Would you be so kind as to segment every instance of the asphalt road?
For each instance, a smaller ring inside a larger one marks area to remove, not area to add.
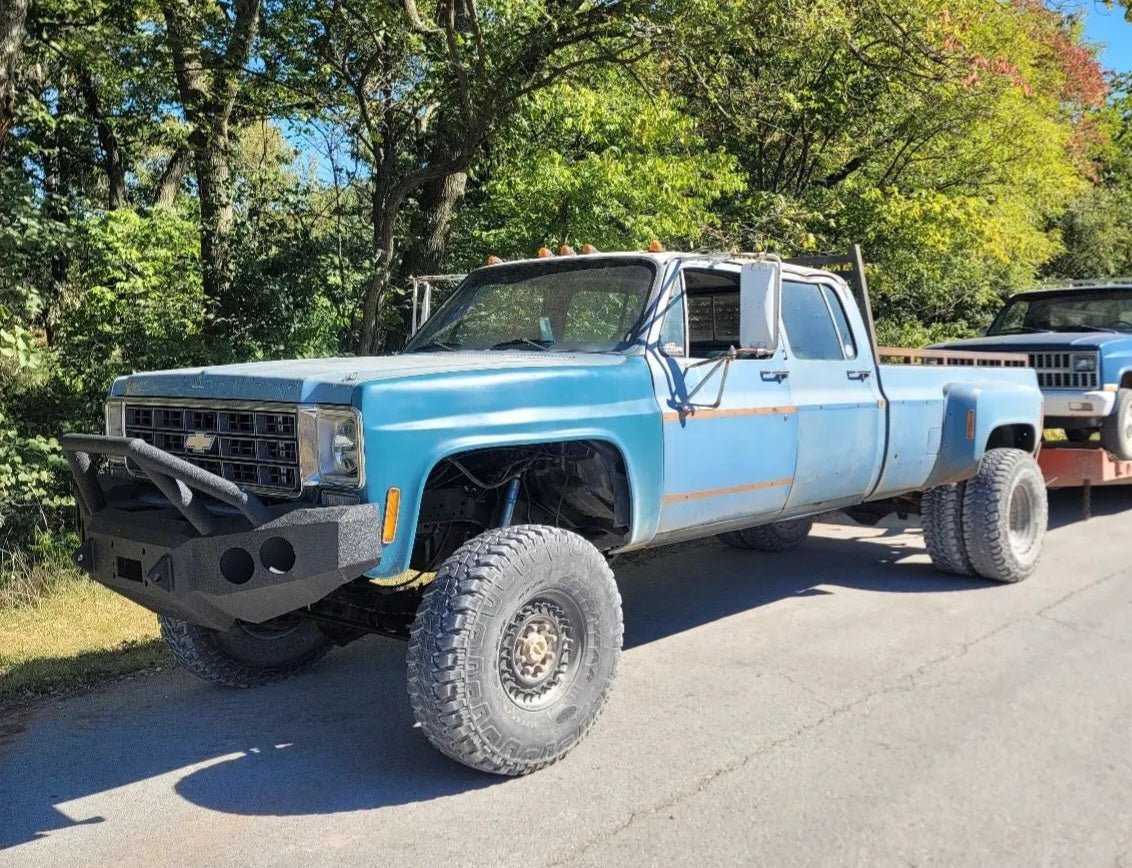
[[[711,541],[615,564],[625,601],[626,649],[613,699],[591,737],[562,763],[528,778],[505,780],[472,773],[436,754],[413,726],[405,694],[402,645],[374,638],[334,653],[315,673],[248,693],[214,688],[173,670],[0,719],[0,865],[317,864],[431,865],[852,864],[1132,865],[1132,493],[1112,490],[1096,495],[1097,518],[1081,524],[1074,494],[1058,495],[1041,569],[1026,583],[1010,587],[944,577],[930,570],[914,525],[868,529],[823,525],[802,550],[779,557],[736,552]]]

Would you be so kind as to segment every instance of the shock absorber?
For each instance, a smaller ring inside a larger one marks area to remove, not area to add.
[[[519,491],[520,480],[521,476],[515,476],[510,481],[506,490],[502,513],[500,523],[500,528],[506,528],[510,526]]]

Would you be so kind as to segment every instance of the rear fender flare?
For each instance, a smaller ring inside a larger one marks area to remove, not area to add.
[[[935,464],[924,488],[961,481],[972,477],[995,432],[1005,426],[1021,426],[1034,432],[1031,442],[1037,444],[1042,418],[1042,399],[1039,390],[1027,386],[1003,384],[955,383],[945,387],[945,399],[940,446]]]

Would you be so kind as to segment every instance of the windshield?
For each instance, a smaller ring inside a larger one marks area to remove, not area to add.
[[[996,335],[1056,331],[1132,331],[1132,289],[1090,291],[1074,290],[1063,293],[1038,295],[1018,298],[1009,302],[988,330],[987,335]]]
[[[601,352],[623,349],[634,343],[654,278],[654,264],[641,260],[603,260],[586,258],[491,267],[471,274],[410,342],[405,351],[521,349],[534,351],[546,349]]]

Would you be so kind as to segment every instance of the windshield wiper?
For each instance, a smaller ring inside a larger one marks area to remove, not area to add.
[[[448,351],[456,351],[457,348],[444,342],[437,340],[433,340],[412,349],[408,352],[414,352],[429,351],[437,349]]]
[[[491,350],[504,349],[506,348],[519,347],[523,345],[529,345],[543,351],[548,351],[549,347],[547,345],[528,338],[518,338],[497,343],[488,348]]]
[[[1025,333],[1040,333],[1047,330],[1026,326],[1017,326],[993,332],[988,332],[987,336],[991,337],[1001,335]]]
[[[1067,326],[1052,327],[1050,330],[1056,332],[1064,332],[1068,333],[1079,332],[1094,332],[1098,331],[1112,333],[1118,333],[1116,329],[1102,326],[1085,326],[1087,325],[1071,326]]]

